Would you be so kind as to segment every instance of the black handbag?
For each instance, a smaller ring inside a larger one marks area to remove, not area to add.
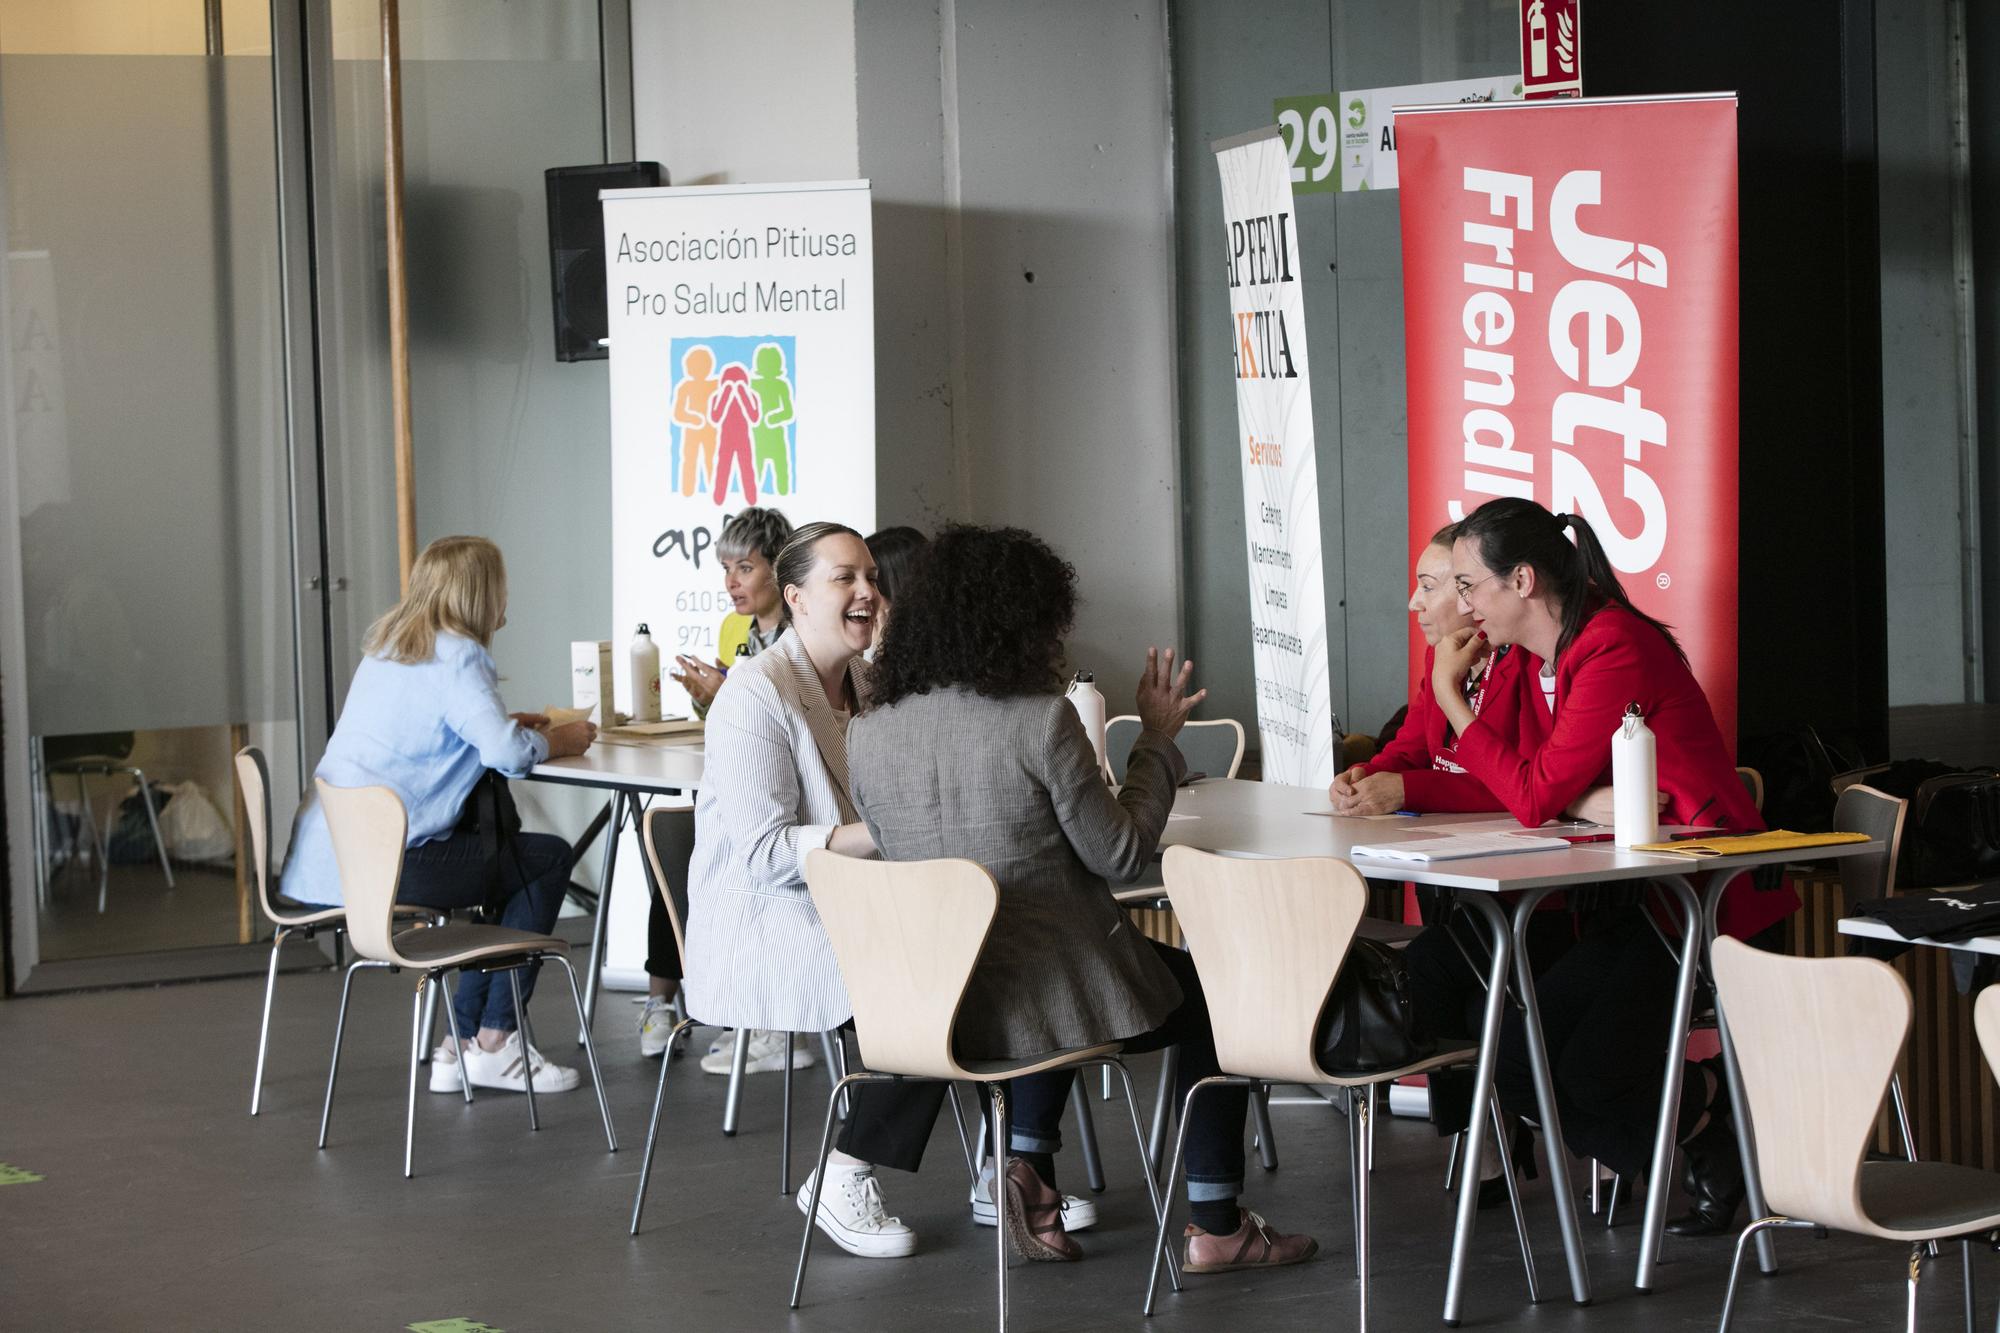
[[[497,917],[504,904],[523,885],[512,839],[522,830],[522,821],[507,779],[496,770],[485,769],[466,799],[454,832],[478,835],[482,852],[481,870],[488,886],[483,910],[488,917]]]
[[[1436,1038],[1422,1031],[1416,1020],[1409,972],[1401,952],[1378,942],[1356,936],[1318,1021],[1315,1044],[1317,1062],[1323,1070],[1336,1075],[1361,1075],[1399,1068],[1425,1059],[1436,1051]]]

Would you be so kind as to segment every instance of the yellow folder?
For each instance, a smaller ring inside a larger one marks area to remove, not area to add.
[[[1795,850],[1870,841],[1867,834],[1851,832],[1804,834],[1783,830],[1773,830],[1759,833],[1632,845],[1629,850],[1699,857],[1707,857]]]

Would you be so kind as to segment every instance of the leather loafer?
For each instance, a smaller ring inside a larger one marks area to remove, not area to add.
[[[1316,1253],[1317,1243],[1310,1236],[1278,1233],[1257,1213],[1241,1209],[1237,1231],[1225,1235],[1208,1232],[1189,1223],[1185,1230],[1186,1250],[1182,1271],[1186,1274],[1208,1274],[1287,1265],[1302,1262]]]

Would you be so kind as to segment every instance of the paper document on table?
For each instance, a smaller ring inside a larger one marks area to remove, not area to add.
[[[705,724],[699,719],[675,718],[655,722],[633,723],[615,727],[601,729],[600,735],[646,738],[660,738],[675,735],[704,732]]]
[[[1570,845],[1562,839],[1519,834],[1473,834],[1421,839],[1404,842],[1351,847],[1352,857],[1368,859],[1424,862],[1540,851],[1568,850]]]

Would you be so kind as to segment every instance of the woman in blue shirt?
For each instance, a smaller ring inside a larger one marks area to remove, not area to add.
[[[483,537],[455,536],[435,540],[417,557],[402,601],[371,626],[344,707],[315,775],[339,787],[386,786],[397,792],[407,810],[408,832],[398,902],[438,908],[469,908],[504,899],[499,924],[544,934],[552,930],[567,889],[573,851],[560,836],[515,833],[494,864],[479,832],[459,828],[464,806],[486,769],[517,778],[545,759],[583,753],[597,730],[586,720],[554,727],[544,715],[506,713],[499,696],[497,672],[487,645],[506,620],[506,575],[499,548]],[[475,1086],[523,1091],[530,1064],[536,1092],[568,1090],[580,1082],[576,1070],[550,1064],[516,1032],[510,987],[490,974],[465,971],[458,982],[454,1004],[460,1033],[475,1033],[459,1052],[442,1043],[431,1061],[431,1091],[459,1093],[461,1068]],[[315,905],[342,903],[339,874],[323,813],[310,797],[299,814],[281,884],[286,897]],[[533,989],[537,967],[529,967],[520,978],[523,1003]]]

